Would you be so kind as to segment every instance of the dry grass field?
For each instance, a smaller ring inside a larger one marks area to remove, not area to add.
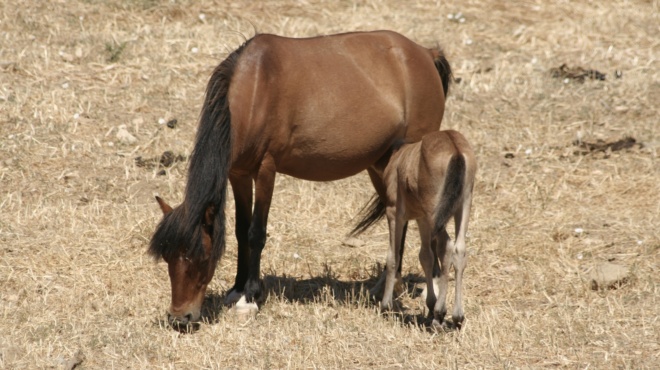
[[[496,1],[292,0],[246,1],[112,0],[5,0],[0,3],[0,368],[110,369],[121,368],[658,368],[660,355],[660,3],[656,0],[570,1],[556,0]],[[417,257],[419,237],[411,224],[403,267],[407,290],[399,299],[401,311],[383,317],[364,292],[375,282],[388,249],[385,222],[360,237],[360,243],[343,243],[355,216],[372,192],[366,173],[334,183],[314,183],[278,176],[262,268],[270,297],[256,317],[240,318],[220,304],[236,272],[236,243],[233,234],[233,200],[229,204],[228,249],[210,286],[199,331],[179,334],[163,321],[171,294],[166,265],[146,256],[147,244],[162,214],[153,198],[156,193],[175,205],[182,201],[189,155],[206,84],[213,68],[232,50],[256,32],[303,36],[372,29],[393,29],[426,46],[443,45],[459,81],[452,86],[442,127],[460,130],[475,146],[480,164],[469,234],[465,294],[466,321],[461,331],[432,332],[425,325],[422,273]],[[625,267],[625,273],[614,285],[593,289],[591,273],[604,261]],[[564,64],[602,72],[606,79],[579,78],[569,70],[550,72]],[[159,163],[165,151],[172,153],[165,165]]]

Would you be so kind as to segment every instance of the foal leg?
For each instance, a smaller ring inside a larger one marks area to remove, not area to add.
[[[430,241],[428,242],[430,250],[429,255],[423,257],[427,260],[430,261],[429,264],[432,264],[432,268],[431,273],[428,277],[432,283],[428,283],[422,292],[421,296],[424,300],[428,295],[429,287],[432,287],[436,295],[438,294],[439,290],[439,279],[441,272],[440,266],[439,264],[440,258],[437,254],[437,248],[435,244],[431,243],[432,238],[430,229],[426,229],[422,230],[420,227],[420,239],[428,238]],[[433,306],[431,306],[429,313],[433,311]],[[422,252],[420,249],[420,253]]]
[[[422,294],[426,302],[427,307],[429,311],[429,316],[432,315],[437,299],[438,288],[434,283],[434,266],[437,265],[437,260],[436,253],[432,244],[431,233],[431,226],[423,219],[418,219],[418,226],[420,234],[421,244],[419,255],[419,260],[425,275],[426,285],[424,292]]]
[[[381,304],[381,310],[385,311],[393,308],[393,293],[398,267],[404,226],[405,222],[403,219],[404,212],[401,197],[398,197],[395,207],[388,207],[387,212],[386,210],[390,233],[390,246],[387,258],[385,287]]]
[[[396,280],[394,288],[394,296],[398,296],[403,293],[402,270],[402,262],[405,246],[405,240],[408,226],[408,222],[406,221],[403,228],[403,233],[402,237],[401,248],[399,252],[399,262],[397,270]],[[385,282],[387,274],[386,268],[381,274],[378,281],[376,283],[369,291],[370,295],[375,299],[379,301],[382,300],[384,287]]]
[[[453,262],[455,273],[455,299],[454,308],[452,316],[452,320],[457,327],[460,327],[464,319],[464,313],[462,305],[462,279],[464,270],[467,262],[465,236],[467,231],[470,211],[471,198],[468,194],[464,199],[462,208],[459,209],[454,216],[455,221],[456,235],[455,251],[453,254]]]
[[[401,240],[399,251],[398,267],[397,268],[396,280],[394,290],[394,294],[399,297],[403,292],[404,288],[402,278],[402,262],[404,254],[405,244],[406,237],[408,228],[408,221],[405,221],[403,227],[402,235]]]
[[[263,284],[260,278],[260,264],[261,254],[266,242],[267,222],[269,210],[271,203],[276,173],[276,168],[274,162],[270,156],[263,159],[255,178],[255,202],[253,215],[251,224],[248,231],[248,241],[250,249],[248,277],[245,286],[245,298],[248,303],[255,303],[260,302],[265,297],[262,297]]]
[[[230,176],[229,178],[234,196],[236,209],[235,232],[238,245],[238,252],[237,271],[235,279],[235,283],[225,298],[225,304],[230,305],[238,302],[243,295],[244,288],[248,277],[250,252],[248,238],[248,231],[251,223],[252,215],[252,179],[249,177],[244,177]]]
[[[382,177],[382,172],[387,162],[386,160],[381,160],[378,164],[367,169],[370,180],[380,200],[384,203],[387,198],[387,190]],[[382,300],[384,286],[387,272],[386,270],[382,272],[378,281],[370,291],[371,296],[378,300]],[[395,286],[395,291],[398,296],[402,291],[401,266],[401,262],[397,268],[397,282]],[[403,255],[403,251],[408,224],[406,220],[403,231],[403,239],[400,254],[401,258]]]
[[[433,315],[434,315],[433,325],[436,326],[442,325],[447,311],[446,304],[446,297],[448,285],[449,271],[451,264],[451,258],[454,249],[454,245],[444,227],[437,236],[437,241],[435,247],[437,256],[441,259],[440,276],[437,281],[438,288],[437,299],[434,309]]]

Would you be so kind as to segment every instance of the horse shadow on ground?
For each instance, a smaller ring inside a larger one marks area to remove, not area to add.
[[[266,297],[266,305],[268,300],[278,299],[290,302],[297,302],[302,304],[315,303],[349,306],[377,310],[379,303],[370,294],[369,289],[376,285],[380,274],[373,274],[369,278],[343,281],[326,265],[325,271],[319,275],[304,279],[283,275],[268,274],[263,277]],[[202,321],[212,325],[219,322],[222,315],[228,313],[228,307],[224,305],[225,293],[213,291],[206,294],[202,309]],[[380,314],[386,317],[395,317],[402,325],[417,327],[421,330],[431,331],[436,330],[430,327],[430,319],[423,313],[414,313],[402,308],[398,304],[399,300],[395,298],[395,304],[399,307],[389,312]],[[403,286],[405,290],[403,295],[407,295],[413,299],[421,299],[422,289],[417,287],[418,283],[424,282],[424,278],[416,274],[409,274],[403,276]],[[449,322],[445,321],[445,330],[452,330],[457,329]],[[374,271],[379,270],[379,266],[375,266]]]

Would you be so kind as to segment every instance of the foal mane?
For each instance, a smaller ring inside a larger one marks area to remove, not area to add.
[[[202,227],[212,231],[212,245],[210,259],[215,262],[222,256],[225,246],[225,209],[228,173],[230,165],[231,149],[231,114],[227,97],[232,77],[240,56],[253,37],[245,42],[215,68],[207,85],[205,100],[202,109],[194,148],[190,156],[188,182],[187,182],[184,202],[163,218],[156,230],[149,246],[149,252],[154,258],[173,257],[183,253],[188,258],[204,259],[205,253],[202,243]],[[210,224],[206,224],[205,215],[209,209],[212,220]],[[184,252],[179,249],[188,247]]]

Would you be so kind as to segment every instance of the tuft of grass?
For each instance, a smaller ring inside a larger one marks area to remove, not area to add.
[[[114,63],[118,61],[127,44],[127,42],[123,42],[119,44],[112,42],[107,42],[105,45],[105,49],[108,54],[107,61],[111,63]]]

